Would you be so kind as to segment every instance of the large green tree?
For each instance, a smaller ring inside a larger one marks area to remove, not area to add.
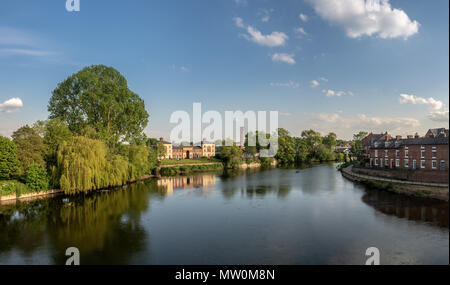
[[[58,85],[54,91],[48,105],[48,110],[50,113],[50,118],[59,118],[66,122],[70,130],[75,133],[80,134],[85,126],[90,126],[94,129],[110,144],[116,143],[120,140],[128,141],[134,137],[140,135],[147,124],[149,115],[145,109],[144,101],[135,93],[131,91],[128,87],[126,79],[114,68],[101,65],[94,65],[85,68],[77,73],[72,75]]]
[[[45,166],[44,156],[45,152],[44,144],[43,139],[34,129],[27,125],[26,125],[16,130],[12,135],[13,141],[17,148],[17,156],[19,160],[20,164],[20,170],[23,174],[27,168],[30,164],[35,163],[41,166]]]
[[[353,139],[351,143],[352,151],[352,153],[356,155],[359,158],[361,158],[363,154],[363,140],[366,136],[367,138],[368,133],[364,131],[361,131],[356,134],[353,135]]]
[[[18,169],[18,162],[16,154],[17,149],[15,144],[9,139],[0,135],[0,179],[9,179],[11,175],[15,174]]]

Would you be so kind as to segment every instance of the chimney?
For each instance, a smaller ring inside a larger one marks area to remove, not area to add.
[[[411,135],[407,135],[407,139],[413,139],[413,136]]]
[[[396,136],[396,140],[401,140],[402,138],[402,136],[398,135]]]
[[[438,137],[443,138],[441,137],[446,137],[446,133],[443,131],[440,132]]]
[[[417,138],[415,139],[419,138],[419,135],[416,131],[414,138]]]
[[[160,137],[160,142],[164,141],[163,140],[163,137]]]

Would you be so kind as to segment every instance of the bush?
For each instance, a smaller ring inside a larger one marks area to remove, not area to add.
[[[24,184],[14,180],[2,180],[4,181],[0,181],[0,196],[4,196],[16,194],[17,197],[19,197],[23,194],[29,193],[31,192],[28,187]]]
[[[35,163],[31,163],[26,170],[25,175],[25,183],[29,189],[35,191],[48,190],[49,186],[49,181],[46,170],[41,166]]]

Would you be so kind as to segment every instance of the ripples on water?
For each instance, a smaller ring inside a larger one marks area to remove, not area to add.
[[[58,196],[53,198],[0,206],[0,264],[65,264],[65,248],[73,246],[80,248],[81,264],[365,264],[365,249],[374,245],[381,250],[381,264],[449,264],[449,203],[407,197],[382,191],[366,189],[343,178],[333,165],[320,165],[302,169],[274,169],[261,171],[253,170],[241,173],[216,174],[212,173],[189,176],[154,179],[116,190],[75,197]]]

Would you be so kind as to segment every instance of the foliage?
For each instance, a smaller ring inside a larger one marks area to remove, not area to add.
[[[116,154],[107,159],[107,149],[105,144],[101,141],[79,136],[73,138],[70,142],[63,142],[60,146],[57,153],[57,159],[56,176],[59,177],[60,187],[64,190],[66,194],[75,194],[81,192],[85,192],[123,184],[131,179],[129,162]]]
[[[133,177],[140,177],[146,174],[151,173],[150,164],[149,165],[150,152],[148,148],[144,145],[136,145],[134,144],[129,146],[129,161],[131,169],[130,169],[132,178]]]
[[[8,179],[17,172],[18,168],[18,162],[16,154],[17,150],[16,145],[12,141],[5,137],[0,136],[0,179]]]
[[[145,108],[144,102],[139,96],[128,89],[127,81],[118,71],[113,68],[102,65],[94,65],[85,68],[58,84],[57,88],[53,92],[48,107],[50,114],[50,118],[59,118],[66,122],[70,130],[77,134],[81,134],[81,130],[87,126],[91,127],[102,136],[103,139],[110,144],[116,143],[120,140],[128,141],[133,137],[141,135],[148,122],[148,114]]]
[[[34,129],[27,125],[20,128],[13,133],[12,136],[14,144],[17,146],[17,156],[19,161],[19,165],[21,173],[25,171],[30,164],[35,163],[43,166],[45,165],[44,158],[44,152],[45,152],[43,140]]]
[[[16,197],[20,197],[23,193],[24,194],[31,192],[27,187],[26,185],[18,181],[14,180],[0,180],[0,196],[12,195],[16,194]]]
[[[216,164],[204,165],[189,165],[170,167],[163,167],[161,168],[159,173],[164,176],[169,176],[197,172],[212,171],[219,170],[223,168],[223,166],[220,162]]]
[[[364,149],[363,148],[363,140],[368,134],[367,132],[361,131],[358,133],[353,135],[353,141],[350,143],[352,147],[352,153],[354,153],[357,157],[361,157],[363,153]]]
[[[47,163],[47,166],[50,170],[52,166],[56,165],[56,156],[59,146],[63,142],[70,141],[73,136],[66,123],[57,117],[56,119],[52,119],[45,122],[44,131],[45,159]]]
[[[231,169],[234,168],[238,168],[242,162],[243,158],[243,152],[234,142],[232,146],[223,146],[221,147],[221,151],[217,156],[223,163],[225,168]]]
[[[28,166],[28,167],[25,173],[25,183],[30,190],[37,191],[48,190],[49,184],[49,180],[48,178],[46,169],[39,165],[34,163],[33,163]]]

